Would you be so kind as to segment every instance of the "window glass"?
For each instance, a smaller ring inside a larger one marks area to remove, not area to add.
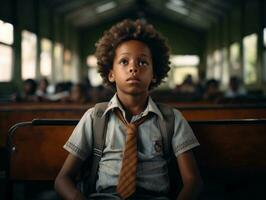
[[[263,55],[263,79],[265,83],[266,81],[266,51],[264,48]]]
[[[222,55],[220,50],[215,50],[214,53],[214,65],[213,74],[213,78],[217,80],[221,80],[222,62]]]
[[[206,78],[208,79],[212,79],[214,76],[213,68],[214,64],[213,54],[211,52],[209,55],[208,53],[207,60],[207,65]]]
[[[88,56],[86,62],[87,60],[87,66],[92,67],[97,67],[97,59],[94,55],[90,55]]]
[[[36,67],[37,49],[37,38],[36,34],[30,32],[25,30],[23,30],[22,33],[22,75],[22,79],[26,79],[31,78],[35,79],[36,77]]]
[[[11,81],[12,75],[12,47],[0,44],[0,81],[4,82]]]
[[[99,73],[98,74],[98,69],[96,68],[89,68],[88,71],[88,77],[92,86],[95,87],[100,86],[98,85],[102,85],[103,81]]]
[[[171,70],[168,81],[171,88],[171,84],[172,86],[181,84],[187,75],[190,74],[192,77],[193,81],[197,81],[198,79],[198,66],[200,61],[199,56],[195,55],[171,55],[170,58],[171,65],[173,69]]]
[[[266,28],[264,28],[263,33],[263,35],[264,47],[266,47]]]
[[[263,49],[263,79],[265,83],[266,81],[266,28],[264,28],[263,33],[264,48]]]
[[[228,58],[227,60],[228,56],[228,52],[227,48],[223,48],[222,51],[222,85],[225,86],[223,85],[228,85],[230,73],[229,75],[229,69]]]
[[[243,38],[244,50],[244,80],[245,84],[252,84],[256,83],[257,77],[256,60],[257,62],[257,34],[252,34],[247,36]]]
[[[234,43],[230,45],[230,58],[229,63],[230,61],[230,67],[231,65],[229,72],[231,76],[235,76],[235,75],[239,76],[239,74],[242,78],[241,74],[240,59],[240,47],[239,43]]]
[[[59,43],[55,43],[54,48],[54,59],[55,75],[56,73],[55,80],[57,82],[59,82],[64,80],[63,77],[63,72],[62,74],[63,68],[63,46]]]
[[[12,77],[12,71],[13,61],[12,63],[13,57],[13,25],[9,23],[3,22],[5,21],[0,20],[0,82],[6,82],[11,81]]]
[[[197,67],[193,66],[188,66],[186,67],[175,67],[173,70],[173,78],[174,76],[173,82],[175,85],[179,85],[182,84],[182,83],[187,75],[189,74],[193,76],[192,77],[193,81],[198,81],[198,71]]]
[[[3,22],[5,21],[0,20],[0,42],[10,45],[13,44],[13,25],[9,23]]]
[[[51,75],[52,67],[52,57],[51,59],[52,53],[52,42],[49,40],[45,38],[41,39],[41,46],[40,63],[40,72],[42,76],[50,77],[49,76]]]
[[[91,84],[94,87],[98,87],[96,86],[102,85],[103,81],[101,77],[98,72],[97,65],[97,58],[93,55],[88,55],[87,58],[86,62],[88,67],[88,79],[90,80]]]
[[[64,71],[63,69],[64,79],[65,81],[70,80],[71,80],[72,76],[71,71],[72,73],[71,69],[71,65],[72,53],[70,50],[66,49],[65,48],[64,55],[64,63],[63,67]]]

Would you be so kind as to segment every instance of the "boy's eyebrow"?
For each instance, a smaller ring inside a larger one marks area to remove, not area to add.
[[[126,52],[124,53],[119,54],[119,56],[125,55],[129,55],[131,54]],[[141,53],[143,54],[139,54],[141,55],[139,56],[150,57],[149,55],[145,54]]]

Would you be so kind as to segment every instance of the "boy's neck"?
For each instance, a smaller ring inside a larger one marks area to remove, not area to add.
[[[147,102],[149,94],[148,93],[144,95],[143,94],[139,95],[122,95],[118,93],[117,92],[117,96],[120,102],[127,113],[127,114],[132,115],[137,115],[144,111],[147,105]]]

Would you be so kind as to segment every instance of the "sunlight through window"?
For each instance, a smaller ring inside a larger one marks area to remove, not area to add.
[[[45,38],[44,38],[42,39],[41,40],[41,46],[40,63],[40,71],[42,76],[50,77],[49,76],[51,75],[52,67],[52,42],[49,40]]]
[[[12,63],[13,57],[13,25],[9,23],[3,22],[5,21],[0,20],[0,82],[7,82],[11,81],[12,77],[13,61]]]
[[[256,65],[257,59],[257,34],[252,34],[247,36],[243,38],[244,50],[244,82],[247,84],[252,84],[256,83],[257,77],[257,69]]]
[[[37,37],[34,33],[24,30],[22,32],[22,55],[22,78],[25,79],[31,78],[35,79],[36,77],[36,68],[37,50]]]

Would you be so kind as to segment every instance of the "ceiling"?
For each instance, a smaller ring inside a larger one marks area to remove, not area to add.
[[[56,14],[61,15],[74,26],[80,28],[95,25],[119,17],[126,17],[129,15],[134,15],[138,17],[143,17],[147,16],[154,17],[162,17],[178,23],[198,30],[205,31],[214,23],[225,16],[234,6],[240,0],[45,0],[45,2]]]

